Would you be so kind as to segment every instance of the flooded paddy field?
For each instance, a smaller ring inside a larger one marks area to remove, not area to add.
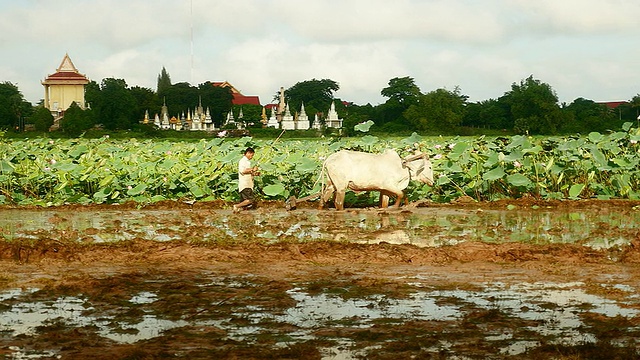
[[[0,357],[11,359],[144,359],[148,358],[327,359],[387,359],[410,358],[455,359],[596,359],[601,358],[634,359],[640,356],[640,203],[622,201],[544,203],[513,201],[501,203],[468,203],[406,208],[400,211],[371,209],[319,210],[309,207],[287,212],[282,203],[265,203],[256,209],[233,215],[226,203],[167,203],[138,209],[134,205],[77,207],[0,209]]]

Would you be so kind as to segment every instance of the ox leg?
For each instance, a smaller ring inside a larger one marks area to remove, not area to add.
[[[381,208],[387,208],[389,205],[390,198],[393,197],[395,198],[395,201],[393,205],[394,207],[399,208],[401,204],[403,197],[406,201],[408,199],[404,198],[404,193],[401,191],[396,193],[396,192],[387,191],[385,190],[381,190],[380,193],[380,204]]]
[[[320,207],[323,208],[327,202],[333,198],[335,191],[335,189],[333,185],[328,185],[330,186],[325,187],[321,195]]]
[[[326,203],[333,198],[335,191],[335,187],[330,177],[327,176],[327,183],[325,184],[320,197],[320,208],[324,208]]]
[[[401,204],[402,200],[404,196],[404,194],[401,190],[399,193],[395,194],[397,196],[394,205],[395,208],[399,208]]]
[[[387,194],[382,191],[380,191],[380,207],[383,208],[387,208],[389,205],[389,201],[390,199],[388,194]]]
[[[345,190],[341,189],[343,190],[338,190],[336,191],[335,200],[335,204],[336,210],[344,210],[344,206]]]

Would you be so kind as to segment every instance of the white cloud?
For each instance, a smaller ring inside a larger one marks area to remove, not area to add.
[[[144,0],[27,0],[19,2],[0,0],[0,32],[12,35],[0,37],[0,81],[16,82],[29,101],[35,102],[42,97],[41,80],[56,69],[66,51],[80,71],[99,83],[105,77],[124,78],[128,84],[155,88],[157,76],[164,65],[175,82],[187,81],[196,85],[205,81],[228,80],[249,95],[259,95],[267,103],[279,87],[314,78],[328,78],[339,82],[341,89],[336,95],[346,100],[375,104],[385,100],[379,93],[392,77],[412,76],[423,91],[459,86],[474,101],[497,97],[509,90],[511,84],[532,74],[556,89],[561,99],[570,101],[579,96],[594,99],[630,98],[636,94],[640,76],[634,69],[640,53],[636,43],[640,33],[640,2],[628,0],[447,0],[305,0],[239,0],[233,1],[161,0],[150,3]],[[191,68],[191,33],[193,29],[193,72]]]
[[[448,1],[444,0],[428,1],[404,0],[391,1],[381,0],[364,0],[360,1],[317,1],[305,2],[307,16],[296,16],[300,9],[282,5],[282,9],[293,29],[313,40],[346,42],[391,39],[430,39],[442,41],[450,40],[475,43],[494,42],[503,36],[503,29],[489,8],[479,2],[467,1]],[[287,0],[280,3],[289,3]]]
[[[564,0],[560,1],[552,0],[513,0],[514,10],[524,14],[528,23],[538,29],[546,32],[572,34],[572,33],[583,34],[617,33],[629,31],[638,31],[640,27],[639,19],[640,15],[640,2],[629,0]]]

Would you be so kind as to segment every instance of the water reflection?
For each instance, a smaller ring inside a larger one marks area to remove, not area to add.
[[[467,241],[476,241],[496,243],[519,242],[532,244],[575,243],[599,249],[628,244],[640,228],[640,211],[617,212],[586,209],[580,212],[557,210],[483,210],[436,208],[420,208],[405,212],[368,210],[339,212],[333,211],[300,210],[295,212],[259,210],[245,212],[240,219],[224,210],[217,211],[145,210],[82,212],[58,211],[0,210],[0,234],[6,239],[37,239],[42,231],[61,232],[76,231],[78,241],[101,243],[138,239],[159,241],[192,240],[195,233],[200,241],[235,240],[239,234],[248,233],[261,241],[275,242],[283,240],[311,241],[322,240],[348,241],[370,243],[410,244],[423,247],[433,247],[456,244]]]
[[[166,331],[173,328],[213,326],[225,332],[229,339],[245,342],[257,342],[264,334],[277,335],[287,343],[317,338],[318,329],[366,329],[382,325],[401,326],[407,322],[419,321],[458,324],[475,311],[482,310],[491,311],[514,323],[513,327],[505,324],[504,320],[486,319],[487,324],[498,320],[483,336],[485,341],[504,345],[501,353],[516,355],[538,345],[539,338],[550,344],[572,345],[598,342],[585,321],[585,314],[596,314],[605,318],[637,319],[640,313],[636,306],[635,288],[617,288],[625,295],[613,300],[586,292],[584,283],[523,283],[507,285],[502,283],[481,283],[473,290],[443,290],[433,289],[422,285],[423,278],[418,275],[403,279],[414,290],[405,297],[393,298],[380,294],[342,296],[336,293],[308,293],[304,283],[285,292],[296,302],[293,306],[283,309],[238,303],[227,308],[224,315],[203,313],[196,319],[186,316],[179,320],[168,320],[164,314],[146,312],[140,317],[125,317],[126,307],[118,311],[98,308],[89,298],[64,296],[43,300],[31,300],[37,289],[14,289],[0,292],[5,305],[0,314],[0,331],[11,336],[37,336],[40,328],[50,326],[93,327],[98,335],[120,343],[131,343],[160,336]],[[141,308],[163,299],[161,295],[142,291],[131,297],[130,303]],[[349,337],[350,331],[338,332],[333,335],[338,343],[348,343],[355,340]],[[343,349],[335,348],[326,354],[349,354]]]

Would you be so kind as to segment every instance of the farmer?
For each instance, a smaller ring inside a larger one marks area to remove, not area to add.
[[[254,182],[253,177],[260,175],[259,171],[257,166],[251,166],[251,160],[255,153],[254,148],[248,147],[245,151],[243,156],[238,163],[238,175],[239,177],[238,182],[241,202],[233,206],[233,212],[236,213],[250,206],[254,203],[254,197],[253,190]]]

